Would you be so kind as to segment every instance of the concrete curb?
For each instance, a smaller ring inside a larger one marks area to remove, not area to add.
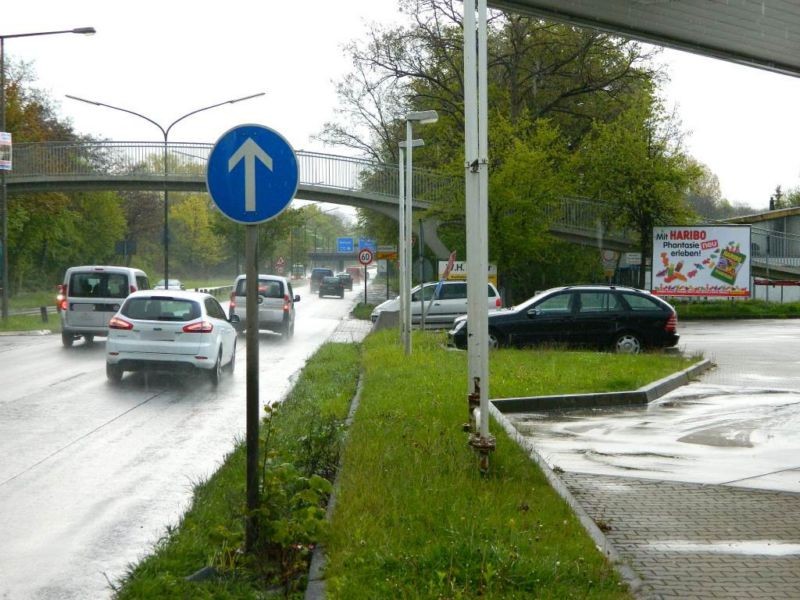
[[[304,596],[305,600],[324,600],[326,596],[326,589],[324,575],[324,570],[327,562],[324,547],[319,543],[314,549],[309,567],[308,582]],[[362,378],[360,374],[357,384],[357,388],[349,408],[348,415],[345,421],[345,445],[357,409],[360,402],[362,390]],[[336,503],[339,484],[338,474],[341,470],[341,456],[337,469],[337,475],[334,481],[333,488],[326,510],[326,520],[331,520]]]
[[[53,333],[51,330],[44,329],[44,330],[15,331],[0,332],[0,336],[40,336],[49,335]]]

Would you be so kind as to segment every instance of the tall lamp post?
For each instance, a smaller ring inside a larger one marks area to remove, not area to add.
[[[401,297],[406,298],[405,311],[403,322],[406,329],[403,338],[406,356],[411,354],[411,296],[412,231],[413,183],[412,179],[413,169],[412,153],[414,144],[412,140],[413,128],[413,123],[425,124],[434,123],[438,120],[438,113],[432,109],[425,111],[414,111],[407,114],[405,118],[406,124],[406,174],[405,197],[405,213],[402,226],[404,245],[403,262],[404,270],[403,281],[405,288],[401,292]]]
[[[167,183],[168,169],[167,151],[168,147],[168,136],[170,131],[176,124],[193,115],[202,112],[227,104],[233,104],[265,95],[265,91],[247,96],[228,100],[194,110],[181,116],[165,128],[155,121],[146,116],[131,110],[96,101],[89,100],[71,95],[65,95],[70,99],[127,113],[143,119],[156,126],[161,132],[164,138],[163,153],[164,179],[164,274],[165,288],[169,287],[169,252],[168,187]]]
[[[8,320],[8,303],[9,289],[8,266],[8,212],[6,178],[5,168],[0,167],[0,210],[2,214],[2,239],[0,243],[0,252],[2,252],[2,318],[4,322]],[[94,27],[82,27],[66,30],[62,30],[14,34],[0,35],[0,132],[5,132],[6,127],[5,116],[5,89],[6,85],[5,70],[5,52],[4,47],[6,39],[71,33],[76,34],[90,35],[96,33]]]
[[[409,348],[407,340],[410,336],[411,324],[407,320],[406,305],[410,306],[411,301],[409,284],[409,297],[405,293],[406,288],[405,283],[407,275],[410,275],[411,269],[406,267],[406,234],[405,230],[406,214],[405,170],[404,172],[405,151],[409,144],[406,140],[399,144],[399,164],[398,173],[399,189],[398,222],[399,231],[398,236],[399,275],[400,321],[401,338],[404,348]],[[410,148],[423,146],[425,142],[421,139],[411,140]],[[388,267],[387,269],[387,300],[388,298]]]

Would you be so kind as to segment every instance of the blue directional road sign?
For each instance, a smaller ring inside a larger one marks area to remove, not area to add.
[[[270,220],[282,212],[295,196],[299,180],[299,170],[296,156],[291,146],[280,134],[265,126],[251,124],[234,127],[220,137],[209,155],[206,177],[208,190],[217,207],[230,219],[245,224],[255,224]]]
[[[337,239],[337,252],[342,253],[352,253],[354,249],[353,238],[349,237],[341,237]]]
[[[366,238],[359,238],[359,249],[368,248],[373,252],[373,255],[377,250],[376,243],[374,239]]]

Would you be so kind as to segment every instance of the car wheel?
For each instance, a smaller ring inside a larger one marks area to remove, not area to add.
[[[94,335],[88,334],[90,335],[84,335],[84,339],[86,344],[89,345],[89,344],[93,344],[94,340]]]
[[[490,349],[496,349],[501,347],[505,345],[505,338],[498,331],[494,329],[490,329],[488,333],[488,344]]]
[[[344,291],[341,291],[339,295],[340,299],[343,299],[344,297]]]
[[[632,354],[637,354],[641,352],[642,348],[642,343],[640,338],[637,334],[628,332],[618,335],[614,344],[614,348],[617,353]]]
[[[123,375],[123,370],[117,365],[106,363],[106,372],[108,380],[113,383],[116,384],[120,383]]]
[[[236,340],[234,340],[234,344],[232,353],[231,358],[228,364],[226,365],[225,370],[229,373],[233,373],[235,368],[236,350]]]
[[[318,298],[322,298],[323,296],[322,292],[319,292],[318,296],[320,297]]]
[[[74,338],[72,334],[62,332],[62,343],[64,347],[68,348],[72,346],[74,341]]]
[[[222,367],[221,363],[222,359],[222,353],[221,348],[213,367],[209,373],[209,378],[212,385],[216,387],[219,383],[221,378],[222,371]]]

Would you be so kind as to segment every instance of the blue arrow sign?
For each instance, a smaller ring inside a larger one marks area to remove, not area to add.
[[[282,212],[295,196],[299,180],[299,170],[296,156],[290,144],[279,134],[270,128],[259,125],[241,125],[229,130],[220,137],[212,149],[208,161],[206,179],[208,191],[220,211],[232,220],[245,224],[255,224],[270,220]]]

